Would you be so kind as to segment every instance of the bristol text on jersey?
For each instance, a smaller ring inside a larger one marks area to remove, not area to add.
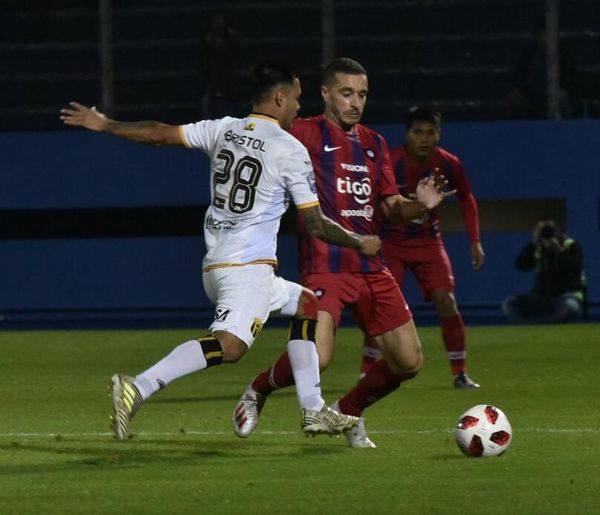
[[[236,133],[229,129],[224,135],[225,141],[229,142],[230,141],[234,143],[239,145],[248,147],[262,152],[266,152],[265,147],[264,149],[265,141],[245,135],[241,135]]]

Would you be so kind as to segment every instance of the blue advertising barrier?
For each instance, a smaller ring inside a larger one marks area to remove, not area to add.
[[[120,323],[143,319],[206,324],[210,320],[211,306],[202,289],[201,264],[204,248],[201,236],[163,237],[133,237],[78,237],[54,239],[0,239],[0,318],[7,327],[11,321],[33,323],[37,321],[78,320],[83,324],[102,317]],[[209,203],[208,160],[201,152],[169,148],[151,148],[108,136],[72,130],[58,133],[0,133],[0,218],[2,211],[137,207],[205,205]],[[569,231],[584,247],[590,301],[596,306],[600,300],[600,121],[592,120],[470,123],[448,123],[443,127],[442,146],[462,158],[477,199],[565,198]],[[499,316],[499,303],[508,295],[529,291],[534,277],[514,270],[514,256],[531,236],[530,231],[483,232],[482,238],[488,260],[480,272],[471,270],[467,236],[459,231],[444,236],[456,272],[458,301],[474,313],[480,308]],[[280,273],[291,279],[297,279],[297,253],[293,235],[282,235],[279,249]],[[403,127],[399,125],[376,126],[393,147],[402,141]],[[415,284],[408,282],[405,293],[416,313],[426,310]]]

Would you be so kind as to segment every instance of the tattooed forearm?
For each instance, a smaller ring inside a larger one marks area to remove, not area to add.
[[[161,122],[153,121],[147,121],[125,122],[113,120],[109,120],[105,127],[106,132],[135,141],[155,145],[161,145],[166,143],[163,137],[163,130],[169,126]]]
[[[304,221],[310,233],[314,236],[328,243],[350,248],[361,249],[361,237],[345,229],[335,222],[323,215],[319,206],[300,210]]]
[[[127,122],[111,120],[107,124],[107,131],[111,132],[116,133],[127,131],[137,130],[149,128],[154,128],[162,124],[156,121],[147,121]]]
[[[385,201],[388,208],[388,219],[393,223],[402,223],[423,216],[427,211],[424,205],[420,202],[416,200],[409,200],[399,195],[391,197],[387,197]]]

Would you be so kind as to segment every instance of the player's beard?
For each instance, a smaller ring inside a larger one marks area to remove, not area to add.
[[[362,115],[362,113],[358,111],[346,111],[341,118],[342,121],[346,126],[351,127],[355,125],[360,122]]]

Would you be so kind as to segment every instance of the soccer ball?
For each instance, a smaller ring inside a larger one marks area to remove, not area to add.
[[[468,456],[478,457],[499,456],[507,450],[512,440],[512,430],[511,425],[503,411],[491,405],[482,404],[471,407],[461,415],[454,430],[457,443],[462,452]]]

